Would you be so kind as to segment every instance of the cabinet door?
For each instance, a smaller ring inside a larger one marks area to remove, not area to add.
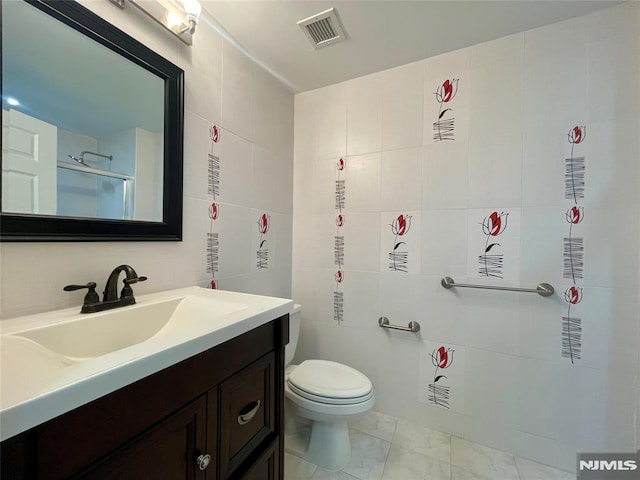
[[[279,458],[278,441],[276,441],[265,452],[248,470],[245,474],[241,476],[241,480],[278,480],[278,474],[279,470],[278,465]]]
[[[275,353],[270,353],[234,375],[220,385],[220,424],[221,428],[220,445],[220,472],[221,478],[226,478],[264,441],[271,435],[275,436],[276,429],[275,420]]]
[[[205,465],[202,457],[198,463],[198,457],[210,453],[205,451],[206,407],[206,396],[202,396],[105,458],[81,474],[76,478],[89,479],[125,479],[138,480],[142,479],[167,480],[183,479],[188,480],[205,479],[205,470],[209,479],[215,478],[215,457],[211,456],[208,470],[199,468]]]

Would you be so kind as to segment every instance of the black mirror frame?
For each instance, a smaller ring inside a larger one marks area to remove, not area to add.
[[[165,81],[163,208],[163,222],[63,217],[6,213],[0,213],[0,240],[17,242],[32,241],[42,242],[61,241],[182,241],[184,95],[184,71],[147,47],[78,3],[65,0],[24,0],[30,4],[158,76]],[[1,188],[0,184],[0,206],[1,202]]]

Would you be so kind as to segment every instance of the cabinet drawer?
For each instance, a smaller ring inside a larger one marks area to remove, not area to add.
[[[220,386],[221,433],[220,444],[220,468],[221,478],[225,478],[266,438],[275,431],[275,353],[270,353],[225,381]]]

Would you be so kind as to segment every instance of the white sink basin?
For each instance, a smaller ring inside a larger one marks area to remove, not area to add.
[[[75,361],[105,355],[146,341],[157,335],[164,335],[180,333],[189,329],[204,319],[212,326],[229,314],[248,308],[247,304],[225,301],[218,299],[214,302],[210,299],[202,298],[192,294],[181,297],[129,306],[92,314],[78,314],[65,321],[14,333],[11,337],[19,337],[30,340],[51,351]]]
[[[56,353],[71,358],[96,357],[137,344],[149,339],[160,331],[171,319],[183,298],[178,298],[145,305],[138,305],[77,317],[69,321],[33,329],[12,335],[28,339]]]
[[[26,317],[0,321],[0,351],[0,441],[38,424],[222,343],[288,313],[292,305],[292,300],[191,287],[137,297],[138,304],[92,314],[79,314],[79,307]]]

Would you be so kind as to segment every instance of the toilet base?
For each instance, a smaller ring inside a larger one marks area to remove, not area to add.
[[[351,450],[347,422],[324,422],[316,421],[309,425],[299,425],[295,428],[290,428],[285,437],[285,450],[290,453],[322,468],[329,471],[338,471],[346,467],[351,458]]]
[[[315,421],[312,426],[308,445],[304,455],[304,459],[326,470],[333,471],[342,470],[350,462],[351,456],[351,449],[347,423],[346,421],[332,422],[327,422]]]

